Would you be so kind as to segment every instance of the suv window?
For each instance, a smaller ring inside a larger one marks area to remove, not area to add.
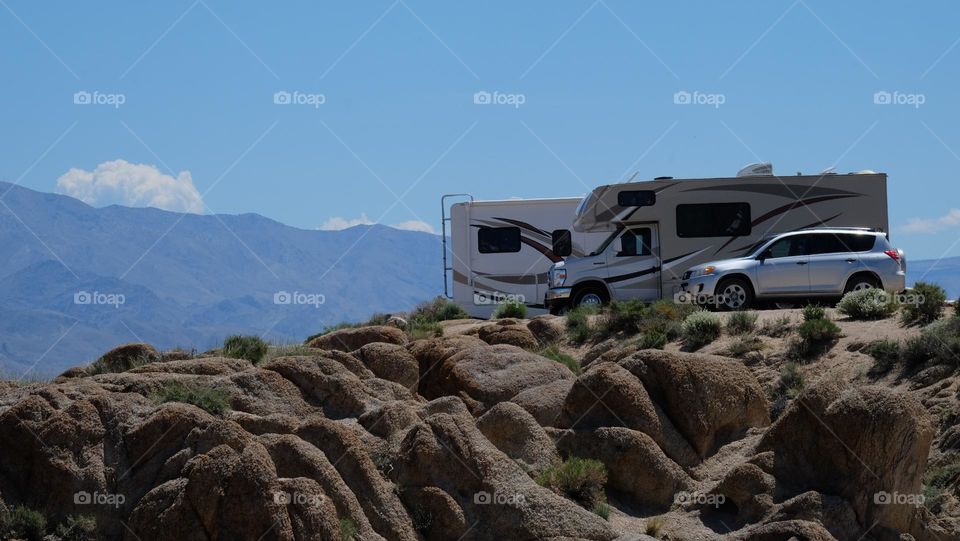
[[[795,235],[786,237],[774,242],[767,250],[770,254],[768,258],[776,258],[798,256],[808,255],[811,242],[814,235]]]
[[[501,227],[497,228],[485,227],[478,228],[478,249],[480,253],[504,253],[519,252],[521,249],[521,233],[519,227]]]
[[[823,254],[857,252],[863,252],[871,250],[874,246],[876,237],[872,235],[848,233],[837,234],[835,233],[821,233],[814,236],[816,237],[812,247],[811,254]]]

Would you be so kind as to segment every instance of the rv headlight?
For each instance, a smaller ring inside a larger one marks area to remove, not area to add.
[[[716,271],[716,267],[712,266],[707,266],[703,268],[693,271],[693,277],[705,276],[712,275]]]
[[[567,275],[566,269],[562,268],[554,269],[550,272],[552,273],[551,280],[551,287],[562,287],[566,281]]]

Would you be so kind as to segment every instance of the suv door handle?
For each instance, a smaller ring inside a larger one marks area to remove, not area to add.
[[[857,259],[853,258],[849,258],[845,260],[845,261],[849,263],[853,263],[857,261]]]
[[[594,262],[593,265],[603,265],[606,263],[604,262]]]
[[[798,265],[806,265],[809,263],[805,261],[799,261],[795,263]]]

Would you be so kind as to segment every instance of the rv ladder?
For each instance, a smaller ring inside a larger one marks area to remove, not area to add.
[[[447,206],[445,201],[449,198],[467,198],[471,204],[474,200],[472,195],[464,193],[448,194],[442,196],[441,201],[441,214],[442,218],[441,223],[442,254],[443,262],[443,274],[444,294],[446,298],[452,299],[453,297],[448,286],[447,275],[448,271],[453,271],[452,265],[448,265],[447,232],[447,223],[453,219],[447,216],[446,212]]]

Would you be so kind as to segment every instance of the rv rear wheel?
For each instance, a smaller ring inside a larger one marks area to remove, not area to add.
[[[719,309],[726,311],[743,310],[749,308],[753,302],[753,295],[752,286],[744,279],[735,277],[724,280],[720,283],[717,289],[719,296],[717,305]]]
[[[573,307],[578,307],[586,305],[599,306],[607,302],[608,298],[606,291],[599,287],[595,286],[586,286],[579,290],[575,295],[573,301]]]

